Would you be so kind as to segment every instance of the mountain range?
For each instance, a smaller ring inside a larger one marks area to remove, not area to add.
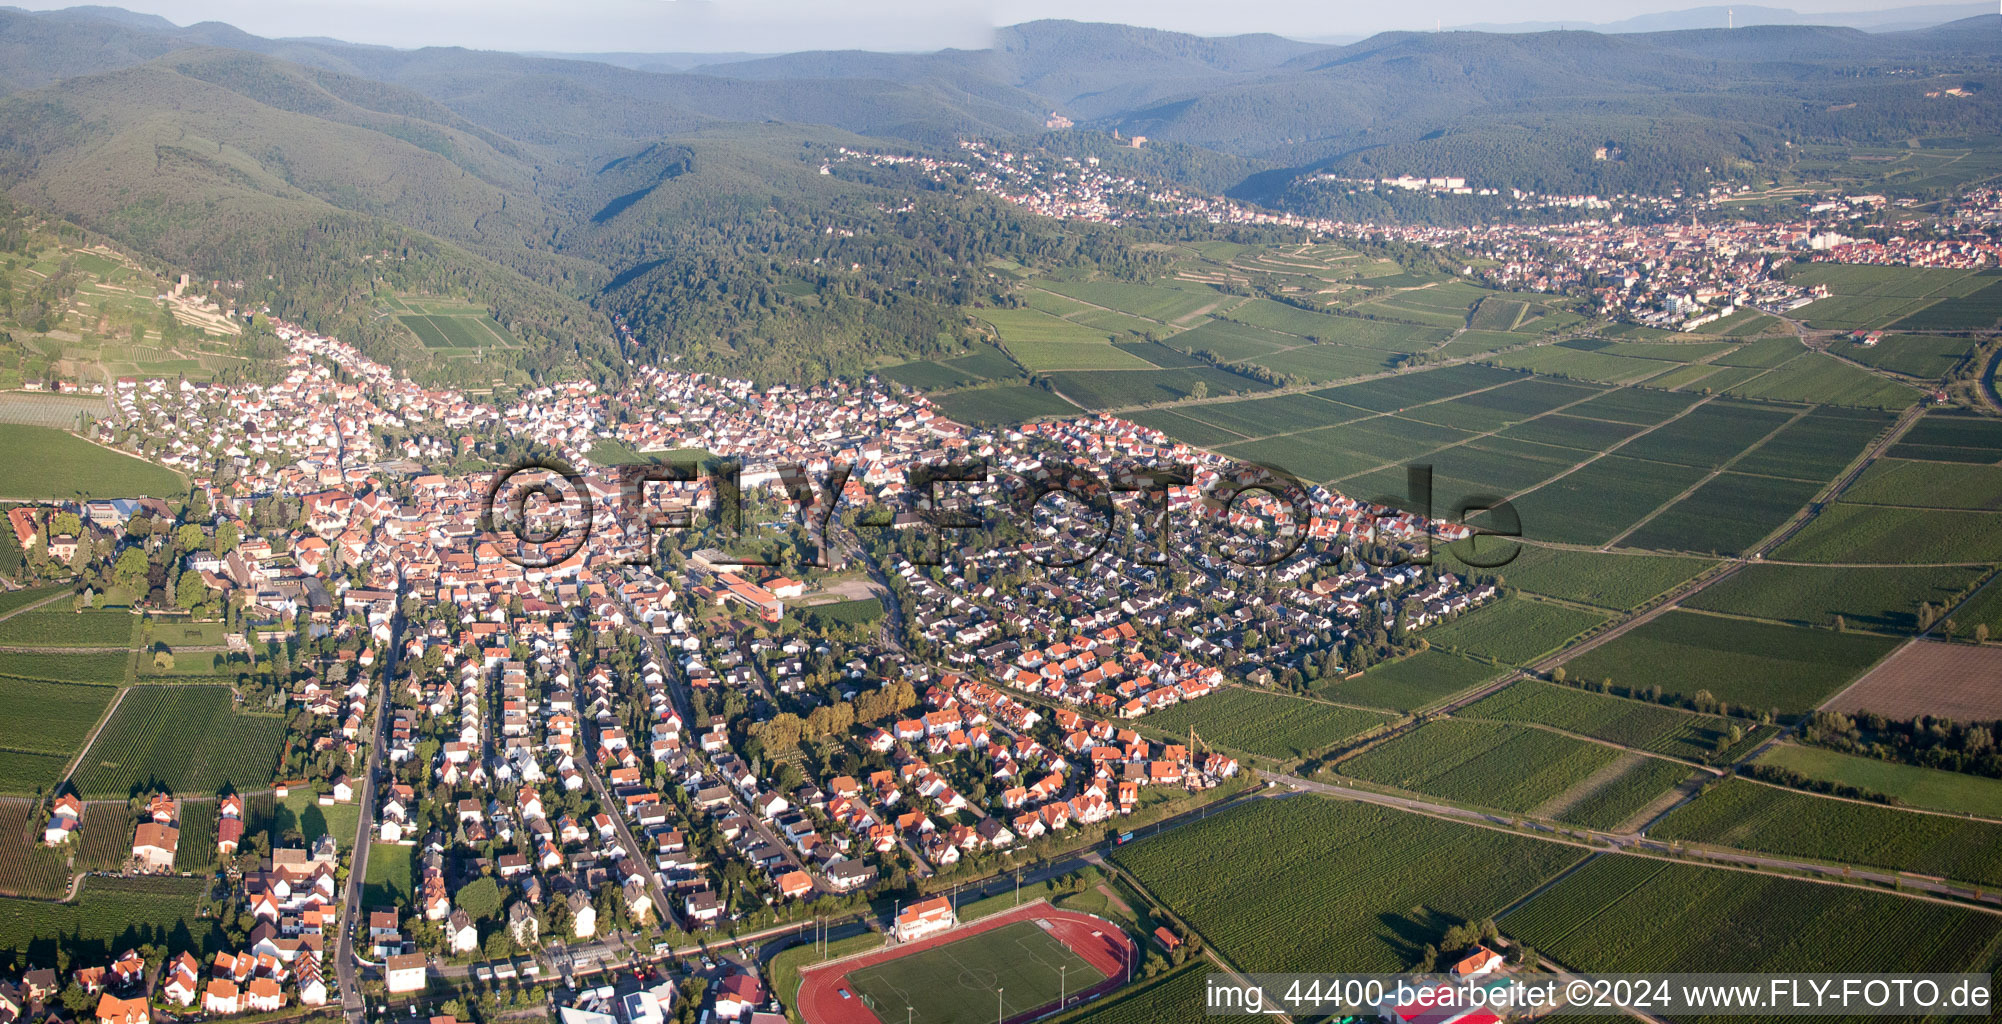
[[[1647,14],[1610,22],[1547,22],[1478,23],[1453,26],[1456,30],[1494,32],[1531,32],[1565,30],[1581,30],[1605,33],[1635,33],[1775,25],[1813,25],[1853,28],[1877,32],[1914,30],[1988,14],[1990,6],[1981,2],[1953,4],[1931,4],[1865,11],[1801,12],[1790,9],[1752,5],[1734,6],[1711,6]]]
[[[1093,246],[978,198],[934,196],[931,215],[984,226],[943,247],[878,212],[907,197],[908,183],[857,183],[815,173],[824,152],[841,145],[941,150],[970,135],[1103,151],[1118,166],[1260,201],[1285,202],[1308,170],[1485,175],[1488,183],[1547,189],[1658,190],[1782,167],[1805,142],[1901,145],[1915,136],[2002,137],[1993,86],[2002,60],[2002,18],[1991,14],[1910,32],[1784,25],[1666,32],[1390,33],[1339,47],[1258,34],[1214,39],[1115,25],[1039,21],[999,30],[990,48],[901,54],[837,51],[708,60],[678,70],[673,56],[578,59],[444,48],[403,50],[320,39],[264,39],[215,22],[179,27],[156,17],[99,7],[37,13],[0,8],[0,179],[19,201],[61,214],[138,252],[211,277],[240,280],[274,307],[388,343],[360,297],[382,288],[443,290],[481,300],[535,346],[523,369],[532,376],[580,362],[616,367],[624,356],[684,354],[704,364],[776,374],[825,373],[931,345],[957,321],[949,306],[977,297],[955,269],[977,252],[1033,259]],[[800,273],[836,260],[834,226],[880,230],[869,281]],[[809,359],[771,346],[769,334],[811,322],[819,351]],[[613,342],[608,313],[653,326],[636,354]],[[1045,136],[1043,122],[1054,111],[1077,122],[1068,134]],[[1109,133],[1149,138],[1145,150],[1114,150]],[[1969,95],[1945,103],[1925,95],[1950,85]],[[1592,160],[1610,141],[1626,159]]]

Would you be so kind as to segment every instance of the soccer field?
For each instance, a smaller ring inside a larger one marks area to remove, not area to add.
[[[968,1024],[996,1018],[997,1005],[1006,1019],[1058,1002],[1061,987],[1074,994],[1105,979],[1103,974],[1032,921],[1022,921],[850,973],[845,980],[879,1019],[888,1023],[908,1019],[915,1024]]]

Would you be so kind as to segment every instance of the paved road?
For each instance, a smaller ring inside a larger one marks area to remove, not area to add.
[[[358,824],[352,847],[351,864],[344,896],[335,955],[335,965],[343,1012],[350,1024],[363,1024],[366,1018],[366,1007],[360,995],[354,936],[356,929],[363,925],[360,902],[366,876],[370,830],[375,817],[378,784],[389,709],[388,695],[394,684],[401,647],[404,622],[400,610],[393,616],[390,641],[374,691],[375,708],[366,767],[363,775]]]
[[[2002,895],[1903,873],[1821,863],[1759,854],[1653,841],[1638,833],[1617,833],[1572,826],[1559,828],[1532,821],[1414,798],[1260,770],[1259,775],[1269,781],[1299,790],[1517,831],[1517,823],[1584,847],[1615,848],[1623,852],[1657,855],[1666,858],[1724,864],[1768,874],[1808,874],[1820,877],[1806,880],[1832,884],[1869,883],[1900,886],[1954,901],[1970,901],[2002,907]]]
[[[587,751],[586,756],[575,759],[579,768],[605,811],[614,820],[616,832],[627,856],[643,869],[641,873],[653,901],[657,920],[680,926],[679,914],[670,903],[643,845],[637,839],[631,829],[623,805],[614,801],[596,767],[595,760]]]

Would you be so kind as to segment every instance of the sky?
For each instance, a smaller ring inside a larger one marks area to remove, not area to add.
[[[1502,8],[1487,0],[1434,0],[1421,4],[1386,4],[1354,0],[925,0],[108,0],[126,9],[163,16],[179,25],[218,20],[266,37],[315,36],[402,47],[436,45],[533,52],[775,52],[844,48],[902,51],[986,46],[992,27],[1045,18],[1114,22],[1210,35],[1269,31],[1301,39],[1355,38],[1385,30],[1517,21],[1604,23],[1646,13],[1730,2],[1713,0],[1521,0]],[[1827,0],[1790,4],[1785,0],[1765,0],[1771,6],[1821,11],[1875,9],[1915,0]],[[11,0],[17,6],[33,9],[66,8],[79,0]]]

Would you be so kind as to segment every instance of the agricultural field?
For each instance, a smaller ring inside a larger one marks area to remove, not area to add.
[[[0,728],[0,750],[59,755],[65,759],[75,754],[117,694],[112,687],[58,683],[21,679],[0,679],[0,694],[11,711]]]
[[[1774,558],[1791,561],[1834,563],[1961,563],[2002,561],[2002,510],[1934,509],[1864,505],[1841,500],[1828,507],[1803,529],[1771,553]]]
[[[1020,379],[1022,372],[1000,349],[987,345],[978,345],[972,355],[904,363],[877,371],[882,377],[915,389],[928,392],[974,385],[991,381]]]
[[[1462,364],[1323,389],[1311,394],[1336,402],[1377,412],[1401,412],[1413,407],[1523,380],[1524,374],[1487,366]]]
[[[1489,659],[1501,664],[1526,664],[1557,649],[1584,632],[1608,620],[1604,615],[1555,603],[1512,596],[1462,614],[1453,621],[1425,629],[1423,634],[1434,646],[1451,652]]]
[[[1537,378],[1527,378],[1504,384],[1497,388],[1471,393],[1446,402],[1410,410],[1404,414],[1407,418],[1470,430],[1493,431],[1514,423],[1525,421],[1561,408],[1586,401],[1600,393],[1600,389],[1566,384]]]
[[[1331,344],[1300,344],[1292,348],[1252,358],[1244,362],[1285,375],[1292,381],[1318,384],[1381,373],[1391,368],[1390,360],[1379,353]]]
[[[1954,610],[1951,617],[1967,635],[1972,635],[1977,625],[1987,625],[1991,638],[2002,638],[2002,582],[1991,582]]]
[[[1726,393],[1740,397],[1796,402],[1814,402],[1882,409],[1904,409],[1921,399],[1922,393],[1912,386],[1887,379],[1842,362],[1825,354],[1816,352],[1803,355],[1765,374],[1729,389]]]
[[[74,500],[78,498],[151,497],[181,497],[188,486],[180,474],[53,428],[0,423],[0,450],[7,450],[10,456],[0,474],[0,497],[12,499]]]
[[[46,848],[40,843],[41,831],[44,823],[39,803],[26,799],[0,799],[0,894],[58,899],[65,897],[71,876],[67,850]]]
[[[1170,368],[1155,367],[1123,350],[1107,346],[1108,350],[1132,360],[1138,368],[1129,370],[1071,370],[1046,374],[1055,393],[1088,409],[1115,408],[1178,401],[1190,398],[1269,390],[1270,386],[1254,379],[1209,366]]]
[[[1804,409],[1783,409],[1720,401],[1709,401],[1678,419],[1632,441],[1620,449],[1620,456],[1709,469],[1724,466],[1759,441],[1789,423]]]
[[[1192,727],[1208,742],[1255,755],[1282,760],[1300,759],[1327,749],[1351,737],[1389,721],[1391,716],[1332,705],[1313,700],[1228,686],[1204,698],[1171,706],[1147,716],[1143,721],[1148,726],[1181,736]]]
[[[1442,718],[1338,763],[1335,770],[1348,777],[1456,802],[1516,813],[1530,813],[1545,809],[1561,814],[1566,809],[1556,803],[1576,788],[1585,796],[1627,771],[1622,752],[1610,747],[1519,724]],[[1628,786],[1624,813],[1605,805],[1594,809],[1600,820],[1579,824],[1614,825],[1659,795],[1686,773],[1686,767],[1670,781],[1644,793]]]
[[[1915,632],[1917,607],[1923,602],[1941,606],[1958,600],[1988,573],[1978,567],[1824,567],[1766,563],[1748,565],[1683,602],[1685,608],[1777,620],[1799,625],[1830,626],[1839,615],[1847,627],[1896,632]]]
[[[1448,358],[1477,355],[1529,344],[1535,339],[1525,334],[1500,332],[1495,330],[1475,329],[1461,332],[1450,341],[1435,351]]]
[[[1225,320],[1208,319],[1192,329],[1173,336],[1168,343],[1174,348],[1188,353],[1207,353],[1219,362],[1238,362],[1273,353],[1282,349],[1300,347],[1303,339]]]
[[[1615,686],[1694,697],[1701,690],[1734,707],[1796,715],[1814,707],[1888,653],[1897,642],[1887,637],[1778,625],[1672,610],[1570,660],[1565,667],[1573,680],[1611,680]]]
[[[2002,718],[2002,691],[1993,682],[2002,676],[2002,648],[1991,644],[1983,647],[1918,639],[1905,644],[1856,683],[1828,702],[1828,709],[1848,713],[1871,711],[1902,720],[1928,715],[1960,721],[1994,721]],[[1984,594],[1997,590],[1992,583]]]
[[[1045,417],[1072,415],[1079,411],[1075,406],[1046,390],[1025,385],[1005,384],[955,392],[939,396],[935,401],[942,412],[953,420],[970,424],[1008,424]]]
[[[1574,339],[1496,356],[1490,361],[1495,365],[1524,370],[1555,377],[1618,384],[1632,383],[1674,368],[1680,361],[1631,357],[1608,351],[1616,344],[1597,339]]]
[[[2002,282],[1992,281],[1979,289],[1966,294],[1946,297],[1904,317],[1892,325],[1895,329],[1909,330],[1994,331],[2002,326]]]
[[[1869,443],[1896,421],[1890,413],[1824,407],[1794,421],[1731,465],[1733,471],[1802,480],[1825,481],[1833,479],[1862,453]]]
[[[1030,372],[1086,370],[1145,370],[1151,368],[1151,364],[1124,350],[1109,344],[1081,344],[1070,342],[1032,341],[1009,342],[1009,354]]]
[[[1687,409],[1698,400],[1697,396],[1636,389],[1612,389],[1573,410],[1574,415],[1641,426],[1651,426],[1665,421]]]
[[[0,392],[0,422],[52,428],[68,431],[84,430],[90,422],[105,417],[109,408],[104,398],[34,392]],[[0,367],[0,379],[5,379],[8,371]]]
[[[482,311],[476,312],[444,314],[403,314],[396,318],[414,334],[426,349],[447,349],[518,348],[520,343]]]
[[[1315,689],[1315,695],[1336,702],[1408,712],[1429,706],[1499,676],[1503,669],[1429,648],[1389,663],[1373,666],[1359,678],[1328,680]]]
[[[1974,342],[1968,339],[1921,335],[1892,334],[1884,336],[1877,345],[1869,347],[1854,343],[1837,343],[1831,350],[1844,357],[1856,362],[1925,380],[1938,380],[1951,371],[1973,348]]]
[[[1128,313],[1150,320],[1166,322],[1183,320],[1232,298],[1204,287],[1184,284],[1173,286],[1102,281],[1070,282],[1044,280],[1037,283],[1039,288],[1082,303]]]
[[[1249,438],[1297,430],[1316,425],[1337,425],[1377,414],[1372,412],[1307,394],[1288,394],[1273,397],[1185,406],[1175,410],[1175,414],[1218,427]]]
[[[1303,797],[1252,802],[1117,849],[1111,857],[1242,969],[1259,972],[1328,970],[1331,964],[1356,973],[1398,971],[1416,961],[1423,945],[1451,924],[1489,917],[1581,858],[1582,851],[1561,844],[1350,802]]]
[[[1214,450],[1241,461],[1276,468],[1310,482],[1324,482],[1363,473],[1395,460],[1356,452],[1346,447],[1352,436],[1348,425],[1308,430],[1298,433],[1221,446]]]
[[[1787,769],[1811,778],[1846,785],[1890,796],[1911,807],[2002,819],[2002,780],[1876,759],[1817,747],[1779,743],[1758,757],[1758,763]]]
[[[1623,545],[1659,550],[1726,555],[1742,554],[1796,516],[1824,486],[1820,481],[1805,481],[1722,472],[1618,540]]]
[[[1501,440],[1540,445],[1555,449],[1553,456],[1567,459],[1565,465],[1579,461],[1587,454],[1604,451],[1626,440],[1643,429],[1639,425],[1616,421],[1592,418],[1596,398],[1563,413],[1553,414],[1513,426],[1501,432],[1499,438],[1483,440]]]
[[[68,588],[59,585],[29,588],[16,591],[0,591],[0,615],[6,615],[20,609],[43,602],[59,594],[68,594]]]
[[[1702,393],[1708,389],[1700,386],[1701,382],[1720,373],[1724,368],[1709,364],[1688,364],[1679,366],[1640,381],[1641,386],[1671,390],[1687,388]]]
[[[1106,998],[1071,1017],[1062,1018],[1062,1024],[1158,1024],[1163,1021],[1189,1019],[1202,1013],[1207,970],[1200,964],[1190,964],[1183,969]]]
[[[123,253],[101,245],[79,247],[55,237],[42,227],[30,227],[19,247],[9,253],[0,274],[11,300],[0,315],[0,387],[12,388],[53,375],[84,382],[105,382],[116,376],[177,376],[204,382],[223,369],[245,365],[246,355],[239,339],[242,324],[207,303],[199,288],[164,302],[157,297],[174,291],[167,279]],[[68,428],[76,427],[74,410],[55,421],[15,419],[10,415],[28,410],[10,407],[0,413],[13,422],[33,422]],[[92,418],[104,415],[104,402],[98,399]],[[41,410],[55,415],[67,399]]]
[[[1619,611],[1633,610],[1690,580],[1717,563],[1713,560],[1672,556],[1599,553],[1552,548],[1524,547],[1513,561],[1494,571],[1502,575],[1507,584],[1528,592]]]
[[[218,859],[215,836],[218,806],[215,799],[182,799],[180,807],[179,827],[180,833],[175,860],[175,869],[182,872],[203,873],[214,867]]]
[[[240,789],[260,789],[269,783],[278,758],[284,727],[283,717],[240,714],[233,709],[233,695],[227,687],[194,685],[138,686],[127,691],[118,708],[79,763],[73,782],[86,797],[125,797],[134,792],[158,788],[189,795],[210,795],[228,784]]]
[[[70,755],[0,749],[0,793],[27,794],[52,791],[61,780]]]
[[[199,899],[207,880],[172,877],[115,878],[91,877],[84,881],[76,903],[68,904],[28,899],[0,898],[0,963],[17,969],[54,964],[57,944],[79,963],[106,962],[120,950],[148,943],[206,950],[221,939],[216,923],[197,917]]]
[[[1187,413],[1198,407],[1189,407],[1179,411],[1151,410],[1132,413],[1123,418],[1141,427],[1158,431],[1172,439],[1198,447],[1209,448],[1246,439],[1243,435],[1190,417]]]
[[[1886,454],[1894,458],[1991,464],[2002,461],[2002,419],[1971,413],[1947,411],[1935,411],[1929,413],[1911,428]]]
[[[1910,899],[1896,894],[1604,853],[1499,920],[1502,932],[1547,954],[1573,970],[1589,972],[1720,971],[1855,971],[1860,972],[1988,970],[2002,932],[2002,919],[1973,909]]]
[[[1773,736],[1778,729],[1742,719],[1697,714],[1657,704],[1591,692],[1560,684],[1525,678],[1455,713],[1464,719],[1539,724],[1625,746],[1701,763],[1726,764]]]
[[[65,648],[70,647],[130,648],[139,622],[133,615],[123,610],[92,609],[80,613],[71,610],[65,602],[59,601],[53,604],[15,614],[0,620],[0,646]],[[4,671],[6,656],[0,653],[0,671]]]
[[[1693,773],[1689,766],[1677,761],[1627,753],[1593,776],[1535,809],[1535,814],[1594,829],[1617,831],[1639,827],[1659,811],[1654,808],[1673,790],[1687,781]]]
[[[1256,299],[1232,309],[1227,316],[1230,320],[1254,327],[1315,341],[1380,352],[1397,353],[1426,351],[1446,341],[1451,335],[1451,329],[1380,321],[1314,312],[1270,300]]]
[[[1845,502],[1891,506],[1916,506],[1945,509],[1991,510],[2002,507],[2002,466],[1881,458],[1872,463],[1842,497]]]
[[[1532,540],[1595,545],[1608,543],[1653,511],[1702,479],[1709,471],[1701,467],[1671,465],[1609,455],[1512,500],[1521,521],[1523,537]]]
[[[1706,790],[1699,798],[1676,809],[1650,830],[1653,839],[1692,842],[1792,857],[1855,864],[1943,877],[1990,886],[2002,883],[2002,823],[1908,810],[1818,795],[1732,778]]]
[[[0,655],[0,676],[16,679],[34,679],[91,685],[118,686],[127,681],[131,659],[129,653],[98,652],[80,653],[63,653],[51,652],[29,653],[11,651]]]

